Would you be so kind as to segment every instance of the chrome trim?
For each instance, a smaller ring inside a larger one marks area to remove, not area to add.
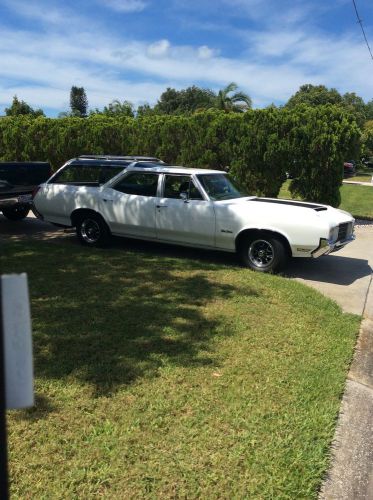
[[[17,205],[27,206],[32,204],[32,199],[31,194],[26,194],[28,195],[22,195],[14,196],[7,198],[0,199],[0,206],[4,206],[5,207]],[[21,198],[24,197],[26,198]]]
[[[333,242],[324,238],[320,238],[320,244],[315,250],[311,252],[312,257],[317,258],[323,255],[327,255],[330,253],[335,252],[341,249],[346,245],[356,239],[356,237],[353,233],[349,237],[341,241]]]
[[[344,240],[336,242],[333,247],[331,251],[331,252],[335,252],[341,249],[346,245],[352,241],[354,241],[356,238],[355,234],[351,234],[349,237]]]
[[[10,198],[0,199],[0,205],[8,205],[19,204],[18,199],[17,197],[14,197]]]
[[[312,257],[317,258],[330,252],[330,246],[329,241],[325,238],[320,238],[320,242],[318,247],[313,251],[311,253]]]

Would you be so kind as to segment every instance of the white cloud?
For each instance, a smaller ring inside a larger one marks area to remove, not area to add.
[[[275,102],[284,102],[304,83],[323,84],[336,88],[341,92],[354,91],[366,100],[371,99],[371,69],[367,55],[358,33],[353,36],[347,34],[327,35],[305,27],[269,26],[257,31],[246,31],[241,40],[241,51],[232,57],[223,56],[217,48],[206,45],[175,45],[165,38],[151,43],[143,41],[127,40],[117,36],[105,34],[108,30],[92,29],[88,32],[83,31],[88,22],[82,22],[78,31],[75,25],[64,25],[64,32],[53,27],[45,32],[16,31],[0,27],[0,108],[8,106],[14,93],[36,107],[48,107],[60,111],[67,109],[69,92],[72,85],[85,86],[91,107],[102,107],[114,99],[127,99],[133,101],[135,105],[145,101],[154,103],[166,87],[184,88],[194,84],[208,87],[217,90],[231,81],[237,82],[242,90],[251,96],[255,106],[263,106]],[[21,5],[30,6],[22,14],[37,19],[39,10],[20,0],[14,0],[18,9]],[[49,12],[56,24],[69,22],[64,17],[67,12],[53,9]],[[242,40],[247,46],[247,51],[242,53]],[[257,0],[251,0],[251,8]]]
[[[125,13],[140,12],[144,10],[147,6],[147,2],[140,0],[100,0],[102,4],[116,11]]]
[[[198,47],[197,54],[198,52],[198,57],[201,59],[209,59],[215,55],[216,51],[212,49],[205,45]]]
[[[75,11],[65,6],[64,7],[53,5],[53,1],[45,0],[39,0],[36,2],[32,2],[25,0],[2,0],[5,6],[18,16],[35,21],[34,28],[40,23],[50,30],[61,28],[67,31],[79,28],[87,22],[86,18],[81,16]],[[93,29],[95,23],[90,20],[90,25]],[[32,33],[31,37],[35,37],[35,33]]]
[[[161,58],[161,57],[165,57],[168,53],[170,49],[171,46],[169,41],[165,39],[156,42],[148,46],[147,52],[150,57]]]
[[[297,52],[299,49],[299,45],[304,39],[304,33],[298,30],[284,31],[273,30],[272,32],[264,31],[253,32],[246,35],[246,39],[249,44],[251,50],[251,54],[255,52],[259,58],[268,57],[288,57],[289,54]]]

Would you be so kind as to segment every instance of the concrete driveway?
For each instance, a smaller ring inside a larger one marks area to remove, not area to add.
[[[342,308],[346,312],[362,315],[366,304],[367,293],[372,279],[373,259],[373,224],[361,221],[357,226],[355,232],[357,237],[355,241],[336,253],[316,259],[294,259],[287,270],[286,275],[315,288],[325,295],[336,301]]]
[[[30,238],[38,240],[47,240],[57,238],[65,237],[67,233],[65,233],[63,229],[57,227],[49,223],[44,222],[38,219],[30,212],[29,216],[23,220],[15,222],[8,220],[0,213],[0,238],[9,241],[13,241],[26,238]]]

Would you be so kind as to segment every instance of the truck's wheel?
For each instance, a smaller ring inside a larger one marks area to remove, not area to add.
[[[241,259],[244,265],[256,271],[271,273],[281,270],[285,265],[288,258],[287,251],[282,241],[277,237],[266,234],[261,234],[259,233],[254,236],[247,237],[241,244],[239,251]]]
[[[96,247],[100,247],[105,246],[108,242],[110,236],[110,232],[108,227],[103,219],[99,215],[93,214],[87,214],[82,216],[77,223],[76,228],[76,232],[79,239],[82,244],[88,246]]]
[[[28,214],[30,210],[30,208],[26,206],[23,206],[19,205],[21,206],[16,206],[9,208],[3,208],[2,211],[3,215],[10,220],[14,221],[18,221],[24,219]]]

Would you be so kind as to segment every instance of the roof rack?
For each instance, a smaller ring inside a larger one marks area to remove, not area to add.
[[[106,155],[81,155],[77,158],[82,159],[88,159],[109,160],[113,160],[136,161],[141,161],[154,162],[163,163],[163,161],[157,158],[148,156],[126,156]]]

